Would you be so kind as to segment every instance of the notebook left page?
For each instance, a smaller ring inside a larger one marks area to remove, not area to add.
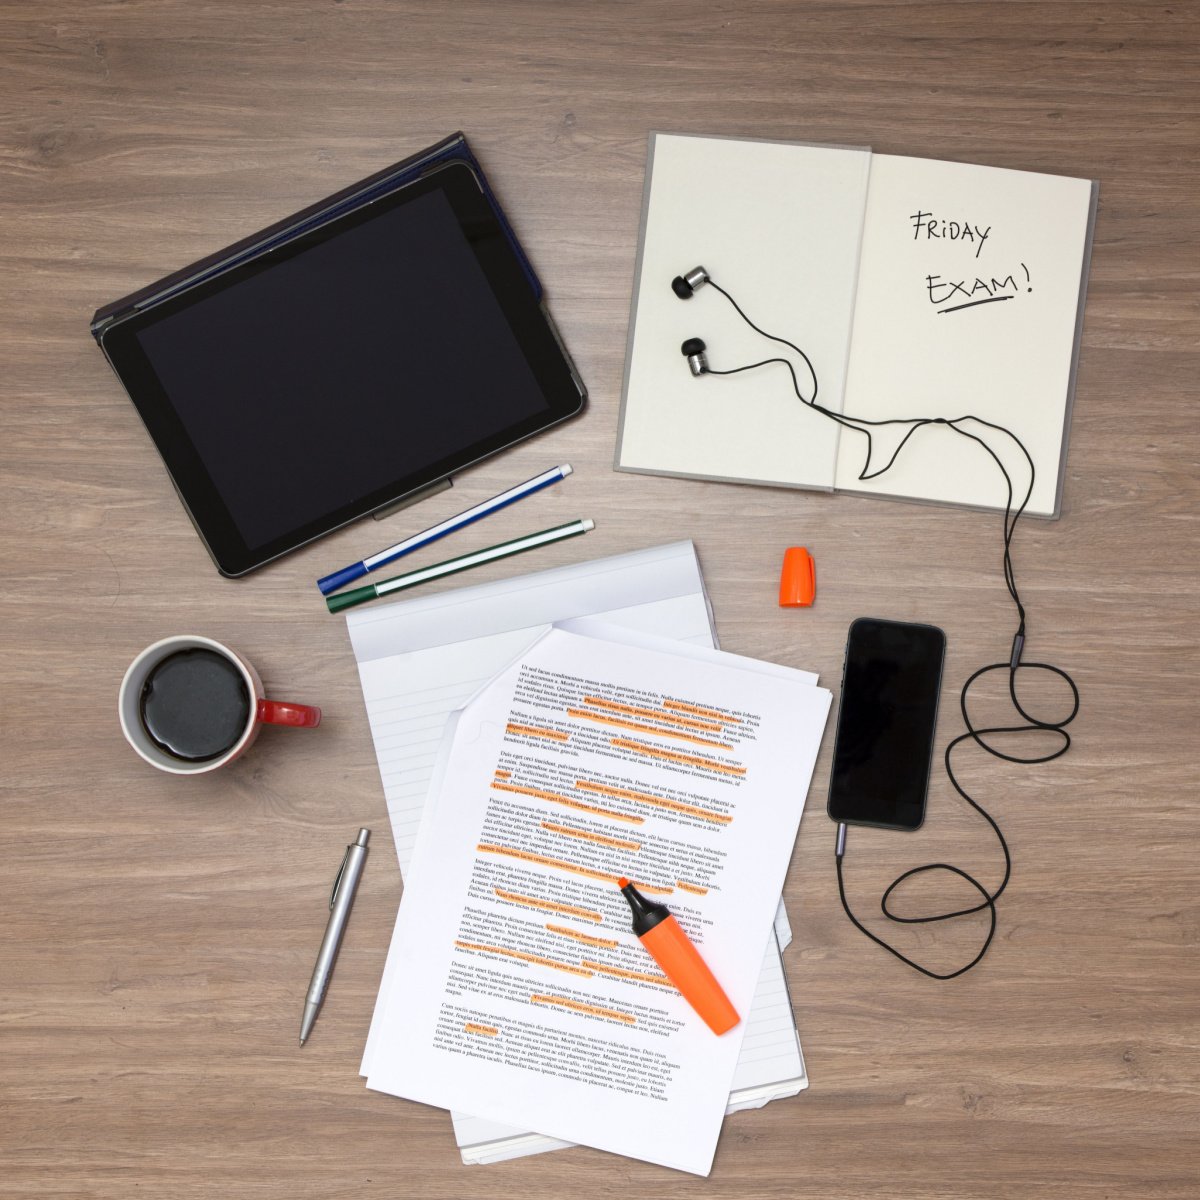
[[[692,377],[680,349],[683,340],[697,336],[707,343],[711,368],[718,371],[783,355],[795,363],[801,393],[812,400],[813,382],[796,354],[752,331],[713,287],[703,287],[685,302],[672,292],[671,281],[699,264],[740,303],[749,318],[766,331],[804,347],[819,374],[819,402],[835,411],[841,408],[868,175],[869,151],[788,143],[652,133],[648,160],[641,243],[631,316],[616,467],[622,470],[829,490],[833,485],[838,426],[810,410],[797,398],[786,368],[777,364],[729,377]]]

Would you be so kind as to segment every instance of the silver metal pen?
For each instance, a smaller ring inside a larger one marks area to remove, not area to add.
[[[334,882],[329,902],[330,914],[307,993],[302,1019],[299,1041],[301,1047],[305,1044],[321,1007],[365,863],[370,832],[368,828],[360,828],[356,841],[348,846]]]

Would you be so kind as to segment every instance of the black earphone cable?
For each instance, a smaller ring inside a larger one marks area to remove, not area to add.
[[[806,403],[815,406],[819,385],[816,371],[807,355],[799,346],[784,338],[768,333],[753,322],[737,303],[732,296],[717,284],[709,277],[706,282],[721,294],[728,301],[749,327],[762,336],[792,349],[802,358],[807,366],[813,381],[813,395],[811,399],[805,399],[801,393],[792,371],[793,379],[797,394]]]
[[[1005,481],[1007,493],[1003,517],[1003,578],[1017,611],[1018,625],[1008,662],[991,663],[973,672],[960,691],[960,708],[965,730],[946,745],[944,761],[947,777],[959,796],[984,818],[998,838],[1005,862],[1003,879],[992,892],[969,873],[949,863],[929,863],[906,870],[886,887],[879,904],[884,917],[899,924],[929,924],[988,911],[990,928],[972,961],[952,972],[940,973],[926,968],[868,929],[853,913],[846,894],[843,867],[847,830],[845,823],[838,825],[835,856],[839,896],[847,917],[864,935],[915,970],[931,978],[949,980],[968,972],[982,960],[993,940],[997,925],[996,902],[1008,886],[1012,870],[1011,852],[997,822],[964,788],[953,771],[953,751],[964,742],[973,742],[989,754],[1009,762],[1033,765],[1051,761],[1066,753],[1072,741],[1066,728],[1079,713],[1080,697],[1076,683],[1066,671],[1049,663],[1025,663],[1021,661],[1026,634],[1026,611],[1018,590],[1012,556],[1012,542],[1017,524],[1032,496],[1036,472],[1032,457],[1021,439],[1008,428],[970,414],[954,418],[902,418],[871,420],[839,414],[815,402],[818,391],[817,373],[807,355],[794,343],[766,332],[753,322],[730,295],[709,277],[706,281],[718,291],[754,331],[799,353],[813,378],[813,398],[803,396],[792,361],[778,356],[727,370],[703,369],[706,374],[731,375],[773,364],[785,365],[798,400],[830,419],[867,437],[867,453],[859,481],[874,480],[890,469],[915,432],[928,425],[941,425],[981,446],[995,462]],[[967,881],[981,896],[980,902],[963,908],[911,917],[894,913],[888,904],[895,891],[910,878],[933,871],[947,871]],[[1060,720],[1045,720],[1030,714],[1017,696],[1017,677],[1020,670],[1047,671],[1067,682],[1073,700],[1070,712]],[[971,719],[968,702],[971,687],[982,677],[998,670],[1007,670],[1009,699],[1024,724],[978,728]],[[1006,436],[1019,448],[1029,468],[1029,482],[1019,506],[1013,510],[1014,490],[1012,478],[996,450],[980,435],[960,426],[970,421]],[[998,749],[988,738],[1047,732],[1059,735],[1062,744],[1046,754],[1018,755]],[[870,470],[874,446],[870,429],[903,424],[911,425],[882,468]]]

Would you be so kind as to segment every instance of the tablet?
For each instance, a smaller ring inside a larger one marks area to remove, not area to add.
[[[325,222],[231,267],[159,296],[103,327],[96,336],[140,414],[197,529],[221,573],[235,577],[580,412],[587,394],[474,167],[458,160]]]

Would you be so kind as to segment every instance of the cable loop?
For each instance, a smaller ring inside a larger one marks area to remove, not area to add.
[[[881,899],[881,912],[889,919],[898,923],[907,924],[931,923],[977,912],[987,908],[994,908],[993,898],[987,891],[973,876],[952,864],[940,863],[930,863],[910,869],[899,876],[889,884]],[[891,911],[888,906],[889,899],[895,890],[907,880],[920,874],[939,870],[950,872],[966,880],[982,897],[982,902],[974,906],[950,912],[916,916],[902,916]]]
[[[1080,699],[1078,688],[1071,676],[1059,667],[1046,663],[1023,663],[1010,673],[1009,686],[1010,697],[1014,707],[1021,716],[1032,725],[1042,728],[1055,730],[1063,733],[1069,746],[1070,738],[1065,732],[1065,726],[1071,723],[1079,713]],[[1029,714],[1019,701],[1016,692],[1016,673],[1021,669],[1031,669],[1047,671],[1057,675],[1067,683],[1072,693],[1073,701],[1071,712],[1065,718],[1055,721],[1044,721]]]

